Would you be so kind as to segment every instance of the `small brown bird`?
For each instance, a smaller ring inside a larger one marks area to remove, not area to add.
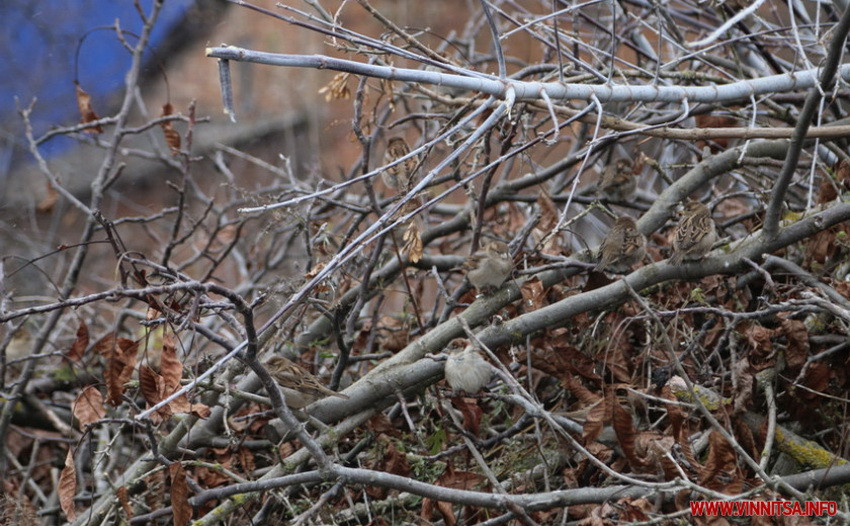
[[[283,356],[272,356],[265,364],[266,368],[271,376],[278,382],[285,397],[285,404],[293,409],[300,409],[324,397],[331,396],[348,399],[347,395],[333,391],[321,384],[317,378],[301,367]]]
[[[608,165],[604,170],[598,188],[599,192],[609,201],[622,202],[629,200],[634,196],[637,186],[637,178],[633,171],[633,166],[632,162],[624,158],[618,158],[612,165]]]
[[[699,260],[707,254],[717,240],[716,226],[709,210],[705,205],[697,201],[688,201],[684,206],[684,210],[673,240],[673,253],[668,262],[673,265],[678,265],[685,261]]]
[[[467,278],[472,286],[476,288],[480,293],[489,294],[501,287],[511,274],[513,269],[513,263],[506,243],[498,241],[491,241],[483,249],[478,251],[467,258],[463,265]]]
[[[492,375],[491,366],[471,344],[462,349],[449,347],[449,354],[444,369],[444,375],[447,383],[454,391],[463,391],[469,394],[474,394],[482,390],[489,381]]]
[[[382,178],[384,182],[389,188],[399,191],[406,191],[410,189],[415,179],[414,177],[418,162],[415,156],[409,158],[402,162],[385,169],[382,173]],[[394,162],[410,153],[410,149],[405,139],[398,137],[394,137],[389,140],[384,159],[384,163],[387,164]]]
[[[594,270],[599,271],[604,269],[616,272],[625,272],[643,259],[646,253],[646,237],[638,231],[635,220],[629,216],[622,216],[617,219],[608,234],[599,247],[598,256],[599,261]]]

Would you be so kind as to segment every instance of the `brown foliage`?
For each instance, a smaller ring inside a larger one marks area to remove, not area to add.
[[[91,96],[84,90],[82,88],[78,82],[75,82],[76,99],[81,118],[81,123],[85,124],[99,120],[100,118],[94,111],[91,104]],[[103,133],[103,127],[98,124],[98,125],[87,127],[85,131],[92,134],[98,134]]]
[[[80,324],[77,330],[74,342],[66,354],[66,355],[70,360],[79,361],[82,357],[89,344],[89,335],[88,328],[84,321],[80,319]]]
[[[174,128],[174,121],[170,120],[167,120],[160,123],[167,144],[170,148],[173,155],[177,155],[180,153],[181,139],[180,135]],[[173,114],[173,109],[172,104],[168,103],[163,106],[161,116],[164,117],[169,116]]]
[[[95,386],[91,385],[82,390],[77,396],[73,406],[73,412],[74,416],[78,421],[81,429],[97,421],[105,416],[105,410],[103,396]]]
[[[188,524],[192,516],[192,508],[188,501],[188,495],[189,491],[183,466],[178,462],[174,462],[169,467],[169,476],[171,484],[171,492],[170,497],[173,516],[173,523],[177,526],[184,526]]]
[[[73,450],[69,448],[65,459],[64,466],[60,473],[58,487],[58,491],[61,508],[68,520],[72,521],[76,519],[76,507],[73,499],[75,498],[77,488],[76,471],[74,463]]]

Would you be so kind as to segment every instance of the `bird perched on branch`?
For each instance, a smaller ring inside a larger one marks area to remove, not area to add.
[[[673,253],[668,262],[673,265],[678,265],[685,261],[699,260],[707,254],[717,240],[716,226],[709,210],[706,206],[698,201],[688,201],[684,206],[681,219],[678,226],[673,243]]]
[[[334,391],[321,384],[318,379],[303,368],[283,356],[273,356],[264,364],[267,370],[280,386],[285,398],[286,405],[293,409],[300,409],[322,398],[333,396],[348,399],[348,396]]]
[[[598,256],[599,261],[594,270],[599,271],[604,269],[616,272],[626,271],[643,259],[646,253],[646,237],[638,231],[635,220],[629,216],[622,216],[617,219],[608,234],[599,247]]]
[[[633,164],[629,159],[621,158],[605,168],[598,186],[599,191],[608,201],[623,202],[627,201],[634,196],[637,186],[637,178],[633,171]]]
[[[476,252],[467,258],[463,265],[467,278],[472,286],[476,288],[480,293],[489,294],[501,287],[511,274],[513,269],[513,262],[510,255],[508,245],[500,241],[491,241],[483,249]]]
[[[489,381],[492,375],[492,370],[490,365],[472,345],[462,346],[455,344],[450,347],[444,370],[444,375],[447,383],[454,391],[463,391],[468,394],[474,394],[482,390]]]
[[[382,173],[382,178],[385,184],[390,188],[397,191],[406,191],[410,189],[415,180],[414,178],[418,162],[416,156],[413,156],[400,163],[385,169]],[[410,149],[405,139],[398,137],[394,137],[389,140],[385,154],[384,163],[387,164],[394,162],[410,153]]]

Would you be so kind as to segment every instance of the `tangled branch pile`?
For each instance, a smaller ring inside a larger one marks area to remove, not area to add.
[[[85,198],[70,191],[40,155],[43,138],[26,137],[56,200],[70,204],[82,219],[81,238],[26,266],[39,266],[45,282],[38,298],[19,296],[7,285],[0,319],[5,325],[1,426],[6,517],[64,516],[75,524],[119,521],[212,524],[281,519],[300,523],[549,523],[616,524],[690,517],[689,500],[839,500],[847,469],[850,291],[847,281],[850,166],[847,152],[850,67],[840,67],[850,16],[829,3],[649,2],[468,2],[456,11],[458,31],[441,35],[396,21],[364,0],[336,11],[310,0],[311,12],[243,6],[280,19],[287,31],[316,32],[326,38],[327,55],[282,55],[226,46],[208,48],[207,56],[220,61],[226,112],[239,117],[239,89],[228,84],[233,61],[334,70],[323,92],[332,108],[350,108],[332,120],[347,123],[360,155],[347,166],[328,150],[313,169],[261,159],[224,145],[205,153],[192,148],[205,129],[191,108],[139,124],[133,111],[139,64],[158,4],[136,45],[123,106],[112,117],[100,118],[84,103],[84,124],[55,130],[102,149],[103,162]],[[171,206],[138,214],[105,207],[126,163],[140,157],[157,160],[170,177]],[[481,392],[466,393],[442,382],[447,347],[464,349],[449,359],[453,387],[487,383]],[[141,152],[121,145],[136,134],[151,134],[160,148]],[[369,31],[356,31],[345,21],[356,12]]]

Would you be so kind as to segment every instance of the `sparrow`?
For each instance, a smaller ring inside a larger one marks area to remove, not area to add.
[[[450,345],[449,352],[444,368],[444,375],[447,383],[454,391],[463,391],[468,394],[474,394],[482,390],[489,381],[492,375],[492,370],[490,365],[472,345],[467,345],[461,349]]]
[[[264,364],[267,370],[280,386],[285,398],[286,405],[293,409],[300,409],[324,397],[331,396],[348,399],[347,395],[333,391],[320,383],[318,379],[303,368],[283,356],[273,356]]]
[[[409,158],[402,162],[387,168],[382,173],[382,178],[385,184],[390,188],[394,190],[406,191],[410,188],[413,181],[418,162],[415,156]],[[384,161],[385,165],[394,162],[410,153],[410,149],[405,139],[398,137],[394,137],[389,140],[385,154]]]
[[[633,171],[633,166],[632,162],[624,158],[620,158],[615,161],[613,165],[608,165],[604,170],[600,181],[598,187],[599,192],[609,201],[622,202],[626,201],[633,197],[637,187],[637,178]]]
[[[513,262],[506,243],[498,241],[491,241],[482,249],[469,256],[463,263],[463,268],[470,283],[481,293],[489,294],[501,287],[511,274],[513,267]]]
[[[716,226],[709,210],[705,205],[697,201],[688,201],[684,206],[682,217],[676,230],[673,245],[673,253],[668,262],[673,265],[678,265],[685,261],[699,260],[709,252],[717,239]]]
[[[606,269],[615,272],[625,272],[643,259],[646,253],[646,237],[638,231],[634,218],[627,216],[622,216],[617,219],[608,234],[600,245],[597,257],[599,261],[594,270],[598,271]]]

